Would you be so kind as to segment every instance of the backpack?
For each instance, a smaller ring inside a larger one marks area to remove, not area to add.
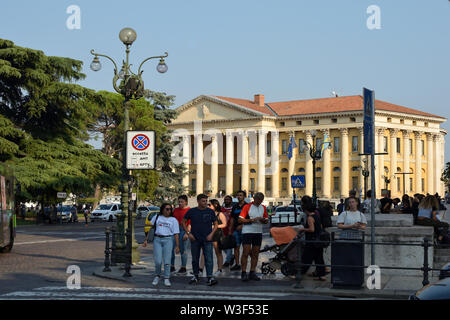
[[[332,221],[331,216],[333,215],[332,211],[327,208],[319,208],[319,214],[322,228],[324,229],[327,228],[332,227]]]
[[[320,231],[316,233],[316,241],[323,241],[327,243],[314,243],[314,247],[317,248],[326,248],[330,245],[331,237],[330,233],[323,228],[323,224],[321,216],[319,211],[319,215],[316,215],[319,220],[320,230]]]

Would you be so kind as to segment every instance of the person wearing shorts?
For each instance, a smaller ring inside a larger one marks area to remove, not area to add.
[[[245,199],[246,195],[245,191],[239,190],[237,194],[238,203],[234,205],[231,210],[230,217],[230,233],[235,237],[234,259],[235,265],[230,267],[230,271],[236,271],[241,270],[241,265],[239,264],[240,260],[239,257],[240,251],[240,247],[242,243],[242,231],[243,225],[239,223],[239,217],[243,208],[246,204]]]
[[[241,268],[242,266],[241,280],[244,281],[253,280],[258,281],[260,280],[255,271],[257,266],[260,248],[262,243],[263,224],[268,224],[268,216],[266,207],[262,203],[264,199],[264,195],[258,191],[254,196],[254,201],[244,206],[239,217],[239,221],[243,224],[242,235],[243,253],[241,259]],[[248,256],[251,256],[250,274],[247,276],[246,268],[247,269]]]

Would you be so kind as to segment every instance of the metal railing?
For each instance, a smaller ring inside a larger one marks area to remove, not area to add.
[[[111,272],[110,266],[116,266],[118,261],[125,263],[124,271],[123,277],[131,277],[132,253],[132,239],[130,230],[128,228],[125,235],[125,239],[123,239],[123,234],[116,231],[116,226],[112,226],[112,228],[106,227],[105,232],[106,239],[105,244],[105,252],[104,266],[103,272]],[[118,237],[125,241],[125,246],[124,250],[117,250],[116,246]],[[113,254],[115,255],[113,260]]]
[[[311,240],[305,240],[305,237],[300,235],[296,237],[297,245],[297,260],[295,264],[297,271],[295,278],[297,282],[296,287],[301,287],[300,283],[303,275],[301,274],[302,268],[308,266],[339,268],[346,268],[359,269],[368,268],[371,266],[361,265],[347,265],[325,264],[317,264],[313,263],[309,264],[305,264],[301,262],[301,253],[306,244],[318,244],[331,246],[333,243],[346,244],[344,243],[353,244],[369,245],[394,246],[418,246],[423,247],[423,267],[400,267],[378,266],[379,269],[394,270],[398,270],[423,271],[423,278],[422,285],[424,286],[429,284],[429,271],[440,271],[442,269],[430,268],[429,263],[429,247],[438,248],[450,248],[450,245],[444,244],[435,245],[429,238],[425,237],[422,242],[378,242],[354,240],[341,240],[343,239],[335,240],[333,239],[329,241]]]

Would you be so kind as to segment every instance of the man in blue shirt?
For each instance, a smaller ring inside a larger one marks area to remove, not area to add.
[[[191,241],[192,264],[194,276],[189,283],[194,284],[198,283],[200,253],[202,248],[205,256],[205,265],[208,279],[206,283],[210,286],[217,284],[217,280],[213,278],[213,247],[212,242],[214,234],[218,228],[218,224],[215,212],[207,206],[208,197],[204,194],[199,194],[197,197],[198,207],[189,209],[185,215],[182,222],[182,226]],[[190,220],[191,230],[189,231],[186,225],[187,220]]]

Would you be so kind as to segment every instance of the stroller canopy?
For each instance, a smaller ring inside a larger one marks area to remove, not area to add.
[[[274,227],[270,229],[270,232],[276,244],[279,245],[286,244],[290,242],[297,236],[297,232],[290,226],[286,226],[288,227]]]

